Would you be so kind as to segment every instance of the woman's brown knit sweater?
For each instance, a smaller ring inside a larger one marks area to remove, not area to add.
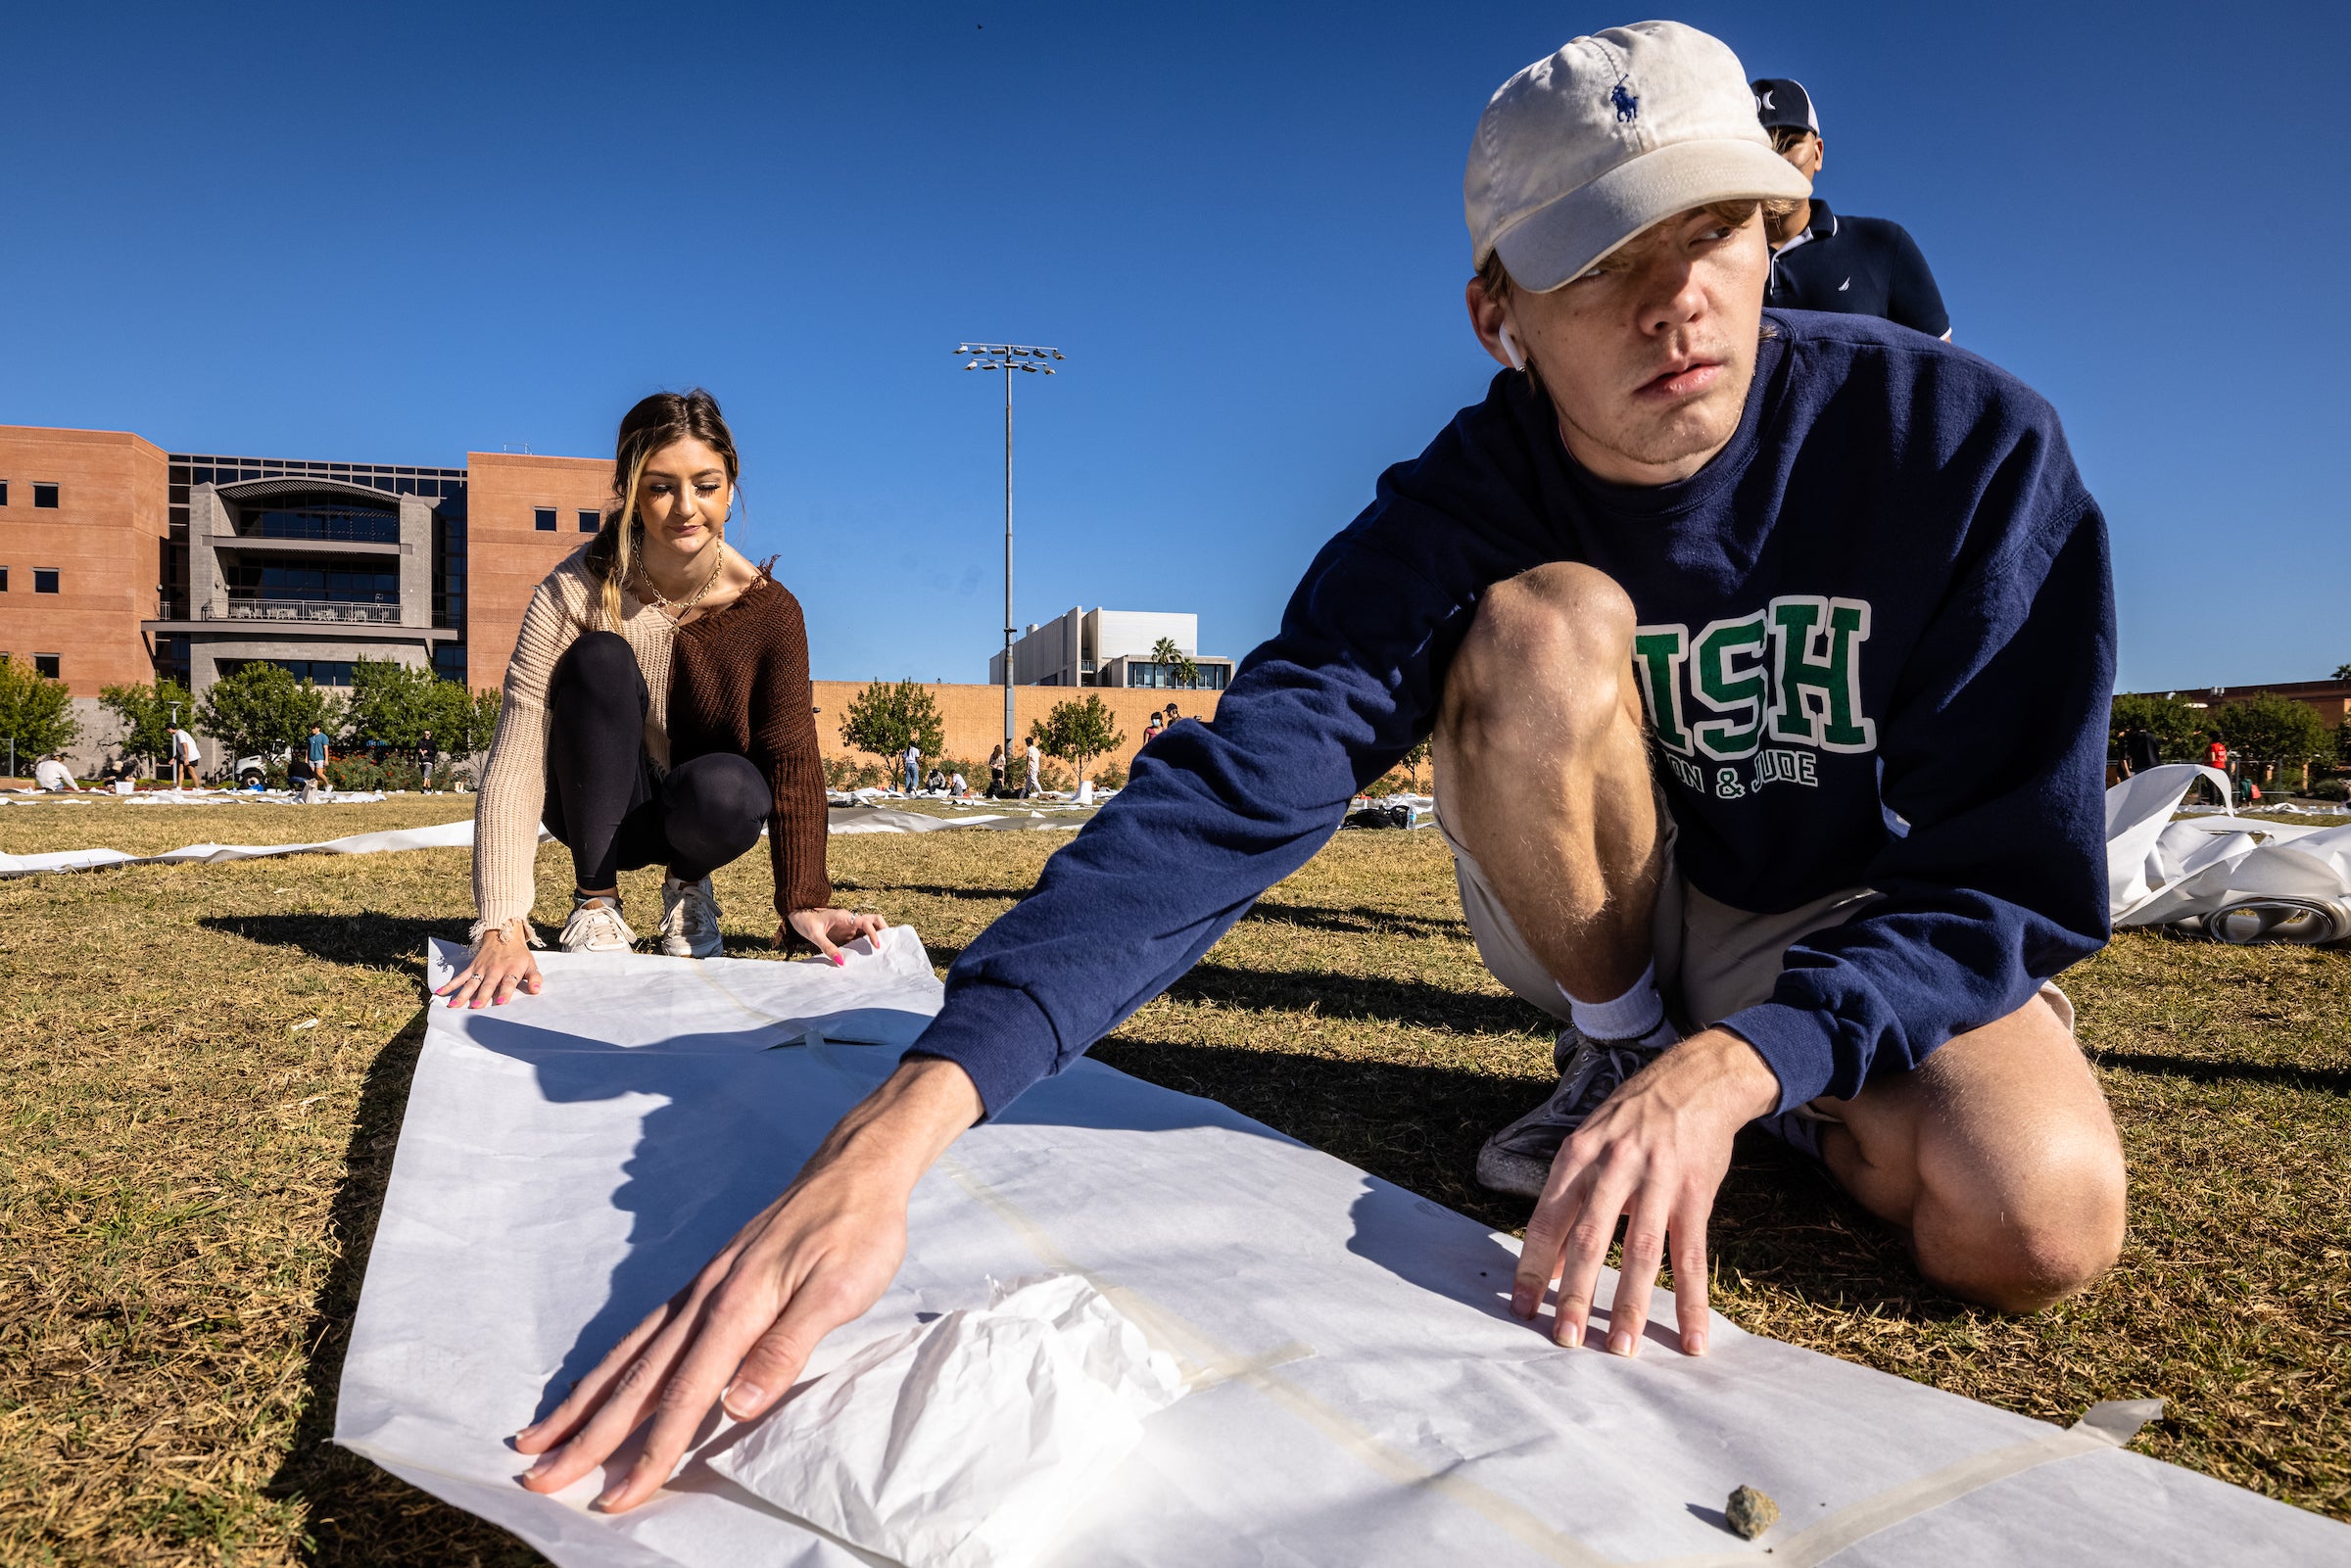
[[[804,620],[795,596],[762,571],[759,579],[735,601],[682,628],[624,590],[621,634],[634,652],[651,697],[644,741],[656,766],[667,769],[703,754],[729,752],[748,758],[770,781],[774,804],[768,831],[778,915],[830,905],[832,892],[826,871],[827,803],[812,704]],[[473,879],[480,929],[528,914],[535,899],[533,866],[547,784],[548,692],[555,664],[580,634],[600,626],[600,581],[583,565],[584,547],[560,563],[535,591],[507,669],[500,721],[477,800]]]

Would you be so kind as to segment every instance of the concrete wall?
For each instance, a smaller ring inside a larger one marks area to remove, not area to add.
[[[478,689],[501,686],[532,593],[551,570],[593,536],[578,531],[577,512],[610,505],[611,462],[602,459],[501,453],[468,452],[466,638],[468,685]],[[534,509],[555,507],[558,527],[551,534],[535,530]]]
[[[1220,693],[1214,691],[1073,690],[1059,687],[1015,687],[1016,752],[1024,745],[1031,724],[1043,719],[1056,703],[1097,695],[1112,710],[1126,740],[1114,760],[1124,767],[1141,747],[1149,715],[1173,699],[1183,718],[1213,719]],[[972,684],[926,683],[926,687],[944,721],[947,756],[982,765],[1002,736],[1002,688]],[[840,736],[840,725],[851,700],[868,682],[813,682],[817,728],[824,756],[866,761],[883,761],[848,747]],[[984,778],[972,781],[976,787],[986,783]]]
[[[0,510],[0,564],[9,567],[9,591],[0,596],[0,650],[27,660],[35,653],[57,653],[60,675],[76,696],[95,698],[104,685],[149,682],[153,677],[152,657],[139,623],[157,616],[162,542],[168,529],[168,463],[164,451],[131,433],[0,426],[0,479],[8,483],[8,504]],[[60,570],[60,593],[54,595],[33,593],[34,568]],[[32,505],[35,483],[60,486],[60,506],[53,510]]]

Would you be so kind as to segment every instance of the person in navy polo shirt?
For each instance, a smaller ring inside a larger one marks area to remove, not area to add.
[[[1875,315],[1947,341],[1952,326],[1933,273],[1912,237],[1900,224],[1887,219],[1837,214],[1815,194],[1774,226],[1774,262],[1765,303],[1771,307]],[[1751,83],[1758,117],[1778,152],[1810,180],[1816,181],[1826,159],[1815,107],[1802,85],[1789,78],[1761,78]]]
[[[1511,1304],[1563,1345],[1581,1344],[1619,1221],[1626,1233],[1606,1345],[1633,1356],[1662,1264],[1671,1262],[1681,1351],[1707,1350],[1707,1221],[1739,1129],[1754,1122],[1794,1143],[1908,1243],[1923,1277],[1956,1297],[2024,1312],[2082,1289],[2112,1265],[2124,1236],[2125,1173],[2119,1142],[2053,978],[2109,936],[2102,793],[2115,634],[2105,529],[2049,405],[2004,370],[1943,342],[1867,316],[1768,310],[1765,226],[1810,190],[1757,123],[1745,70],[1718,39],[1664,22],[1576,39],[1503,84],[1478,125],[1463,189],[1475,272],[1463,291],[1473,333],[1502,368],[1309,564],[1274,635],[1238,669],[1211,721],[1175,724],[1134,760],[1128,784],[953,963],[939,1013],[881,1088],[849,1112],[783,1193],[516,1443],[539,1493],[570,1487],[650,1425],[600,1501],[616,1512],[653,1497],[717,1405],[752,1420],[792,1390],[818,1342],[878,1301],[902,1261],[915,1184],[964,1129],[1069,1065],[1199,960],[1258,898],[1329,840],[1358,789],[1432,739],[1439,816],[1479,957],[1506,985],[1560,1021],[1556,1090],[1486,1142],[1479,1177],[1533,1199]],[[1213,505],[1224,476],[1200,472],[1196,499]]]

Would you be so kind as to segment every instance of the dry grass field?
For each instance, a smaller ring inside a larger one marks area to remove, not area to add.
[[[428,936],[461,937],[468,922],[466,853],[438,851],[44,876],[0,884],[0,1564],[529,1563],[538,1559],[494,1529],[426,1497],[327,1444],[340,1360],[422,1026],[421,953]],[[2007,1319],[1943,1299],[1919,1282],[1898,1243],[1767,1140],[1744,1139],[1717,1212],[1715,1302],[1741,1325],[2037,1416],[2069,1421],[2097,1399],[2162,1395],[2172,1413],[2137,1448],[2308,1507],[2351,1519],[2351,952],[2216,946],[2132,934],[2067,979],[2125,1139],[2135,1184],[2132,1239],[2116,1272],[2085,1298],[2034,1318]],[[1526,1206],[1482,1194],[1465,1177],[1480,1139],[1546,1090],[1550,1031],[1477,966],[1435,834],[1346,833],[1270,897],[1190,975],[1097,1050],[1117,1067],[1227,1104],[1502,1229],[1521,1225]],[[1032,884],[1057,833],[836,837],[831,856],[843,897],[917,926],[940,966]],[[366,806],[134,808],[112,802],[0,810],[0,852],[108,845],[144,853],[197,840],[288,841],[452,819],[465,800],[412,798]],[[774,929],[763,857],[720,877],[731,952],[752,956]],[[554,849],[542,852],[542,919],[556,919],[566,883]],[[627,879],[632,914],[658,905],[648,873]]]

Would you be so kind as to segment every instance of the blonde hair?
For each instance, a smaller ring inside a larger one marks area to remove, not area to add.
[[[731,492],[739,488],[739,461],[733,438],[714,398],[699,388],[683,393],[658,393],[643,399],[622,419],[616,446],[613,493],[620,506],[607,515],[584,558],[591,573],[601,580],[600,602],[605,628],[617,632],[623,621],[623,588],[637,566],[643,529],[637,504],[644,468],[652,455],[678,441],[696,438],[721,455]],[[724,518],[710,520],[712,533],[723,540]]]

